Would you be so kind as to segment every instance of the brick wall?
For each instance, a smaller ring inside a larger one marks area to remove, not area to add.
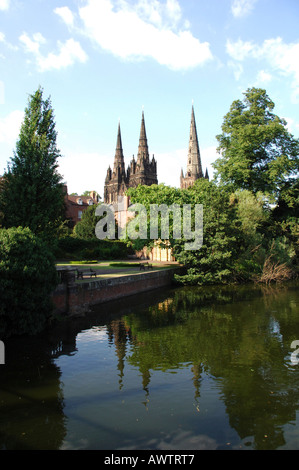
[[[178,268],[170,268],[163,270],[143,273],[115,278],[91,280],[83,282],[70,282],[67,284],[60,284],[51,296],[53,300],[56,312],[65,313],[69,315],[86,312],[90,306],[147,291],[172,284],[173,277]]]

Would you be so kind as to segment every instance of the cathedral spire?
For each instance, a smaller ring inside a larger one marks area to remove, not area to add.
[[[141,159],[145,159],[147,162],[149,159],[149,155],[147,139],[145,125],[144,115],[144,111],[142,109],[142,116],[140,133],[138,151],[137,157],[137,161],[140,165]]]
[[[196,179],[203,177],[203,173],[201,163],[201,159],[198,140],[195,117],[193,104],[192,103],[191,119],[190,130],[189,143],[189,147],[187,165],[187,171],[190,175]]]
[[[114,162],[114,172],[115,170],[116,172],[118,167],[119,169],[122,174],[125,170],[124,158],[122,146],[121,132],[120,127],[120,121],[118,125],[118,130],[116,148]]]
[[[193,185],[196,180],[203,177],[203,173],[202,169],[200,152],[197,133],[193,102],[192,100],[191,122],[190,127],[189,142],[187,162],[187,169],[185,175],[181,171],[180,182],[180,188],[187,188]]]

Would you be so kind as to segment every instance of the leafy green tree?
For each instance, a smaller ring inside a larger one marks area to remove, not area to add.
[[[227,282],[235,279],[235,262],[240,249],[241,230],[235,220],[235,207],[230,204],[230,193],[225,187],[219,188],[216,184],[205,179],[200,179],[190,189],[182,189],[170,188],[163,185],[154,185],[150,187],[141,186],[137,188],[128,190],[132,202],[138,202],[146,207],[149,216],[149,204],[165,204],[169,206],[176,203],[182,208],[186,203],[193,207],[197,204],[203,204],[203,246],[197,250],[186,250],[185,240],[182,233],[182,239],[173,238],[173,219],[169,218],[169,238],[176,260],[182,263],[186,269],[186,274],[182,276],[177,276],[177,280],[186,284],[207,284]],[[194,212],[192,221],[194,225]]]
[[[170,208],[172,204],[176,204],[180,206],[185,203],[187,205],[190,201],[190,197],[187,192],[182,192],[180,189],[167,186],[163,184],[153,185],[149,186],[145,185],[140,185],[136,188],[130,188],[127,193],[130,197],[130,201],[132,205],[136,205],[136,210],[138,207],[138,203],[145,207],[147,214],[147,230],[146,237],[134,239],[130,238],[131,233],[130,228],[134,225],[129,222],[127,229],[128,238],[134,249],[138,250],[145,246],[152,247],[154,242],[150,235],[150,207],[155,204],[159,206],[165,205]],[[169,237],[166,239],[173,241],[173,214],[170,210],[169,215]],[[163,234],[161,230],[161,213],[159,213],[157,221],[158,237],[162,242],[164,241]]]
[[[91,239],[96,240],[95,230],[96,224],[101,217],[96,216],[95,213],[97,205],[93,204],[95,205],[90,206],[83,212],[81,220],[75,225],[74,229],[74,233],[75,237],[83,239]]]
[[[95,213],[97,208],[101,203],[99,204],[94,204],[90,206],[85,210],[83,212],[81,220],[76,224],[73,230],[73,235],[78,238],[86,240],[98,240],[96,236],[95,229],[98,221],[106,217],[104,211],[104,215],[98,216]],[[114,229],[115,239],[117,239],[118,235],[118,229],[117,220],[114,220],[114,226],[110,229],[113,231]]]
[[[57,276],[53,254],[42,240],[31,232],[29,228],[19,228],[0,229],[0,337],[7,337],[13,335],[34,334],[43,330],[52,312],[52,304],[50,295],[57,283]]]
[[[3,218],[2,223],[4,227],[28,227],[36,234],[42,237],[49,242],[53,240],[53,236],[63,220],[64,214],[64,203],[62,179],[59,173],[57,160],[61,156],[56,144],[57,136],[53,111],[50,99],[43,99],[43,90],[39,87],[36,92],[30,96],[22,125],[14,154],[3,177],[0,199],[0,212]]]
[[[299,140],[294,138],[288,131],[286,127],[286,121],[273,113],[274,103],[268,96],[265,90],[257,88],[252,88],[245,91],[243,101],[237,100],[232,103],[230,110],[224,118],[221,134],[216,137],[219,143],[218,150],[220,156],[214,164],[217,179],[222,183],[231,186],[233,190],[245,189],[255,192],[261,191],[277,197],[286,185],[295,181],[299,168]]]
[[[187,270],[186,275],[177,277],[177,281],[189,284],[209,284],[233,282],[237,279],[236,266],[236,261],[240,255],[242,248],[241,244],[242,238],[242,231],[236,217],[236,208],[231,204],[229,191],[224,187],[218,187],[215,182],[210,182],[205,179],[200,179],[187,191],[190,196],[190,204],[203,204],[203,246],[198,250],[190,250],[186,251],[182,243],[174,244],[174,253],[177,260],[183,263]]]

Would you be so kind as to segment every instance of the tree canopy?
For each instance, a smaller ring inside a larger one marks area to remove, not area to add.
[[[0,198],[0,212],[2,216],[2,223],[5,228],[22,226],[31,228],[32,232],[50,241],[63,220],[64,214],[64,204],[62,178],[58,171],[58,159],[61,155],[57,147],[57,133],[55,129],[55,121],[50,99],[43,99],[43,89],[39,88],[36,92],[29,97],[24,119],[13,156],[3,177]]]
[[[264,89],[252,88],[245,91],[243,101],[239,100],[234,101],[224,119],[222,126],[222,134],[216,136],[219,144],[218,149],[220,156],[214,164],[217,179],[223,184],[230,185],[233,190],[240,189],[245,189],[255,192],[261,191],[277,198],[286,185],[291,185],[297,178],[299,167],[299,141],[287,129],[287,122],[273,113],[274,104]]]
[[[17,334],[34,334],[43,330],[53,311],[53,306],[51,298],[51,293],[57,285],[57,276],[54,257],[47,245],[28,228],[17,227],[19,228],[0,229],[0,296],[1,300],[0,307],[0,337],[6,337]]]

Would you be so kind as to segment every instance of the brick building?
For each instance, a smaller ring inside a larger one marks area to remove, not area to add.
[[[65,195],[66,218],[69,222],[69,227],[72,228],[81,220],[83,212],[90,206],[94,204],[98,204],[100,200],[99,195],[95,191],[91,191],[89,195],[87,196],[69,195],[66,184],[64,187]]]

